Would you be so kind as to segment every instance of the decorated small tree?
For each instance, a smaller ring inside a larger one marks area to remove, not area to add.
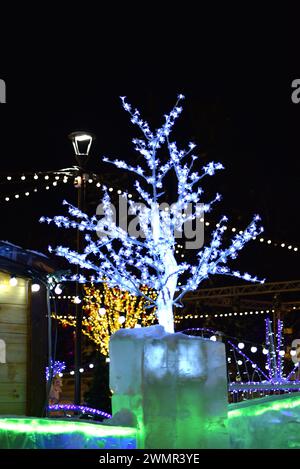
[[[170,137],[175,122],[182,110],[179,104],[185,97],[180,94],[175,106],[165,118],[163,125],[157,130],[151,131],[147,122],[142,119],[138,110],[133,110],[123,97],[121,98],[124,109],[129,113],[132,123],[138,126],[143,135],[143,139],[133,139],[134,148],[144,161],[144,165],[133,166],[124,161],[116,159],[112,161],[105,157],[103,162],[112,163],[120,169],[134,173],[139,178],[135,182],[135,189],[143,203],[137,203],[128,198],[131,213],[136,215],[143,235],[143,239],[132,236],[116,222],[110,196],[106,187],[103,187],[104,195],[102,200],[104,217],[99,221],[96,216],[90,217],[65,201],[71,218],[64,216],[57,216],[52,219],[43,217],[40,221],[49,223],[53,222],[59,227],[78,229],[86,233],[85,238],[86,244],[83,252],[76,252],[67,247],[58,246],[54,252],[84,270],[93,271],[93,275],[75,275],[67,279],[84,283],[88,281],[95,283],[105,281],[111,288],[118,287],[137,296],[143,296],[155,307],[159,323],[169,332],[174,332],[173,305],[181,306],[180,301],[188,291],[197,289],[203,280],[215,274],[227,275],[253,282],[262,281],[246,273],[242,273],[227,266],[228,261],[235,258],[244,245],[264,230],[256,225],[260,219],[257,214],[245,230],[234,236],[228,246],[223,248],[221,244],[227,218],[223,215],[208,244],[198,251],[195,264],[180,262],[176,257],[176,235],[182,232],[184,225],[211,210],[213,204],[222,198],[218,193],[211,202],[203,202],[203,190],[200,185],[204,177],[214,175],[217,170],[224,169],[221,163],[209,162],[198,171],[193,168],[198,157],[193,154],[195,144],[190,142],[187,149],[180,149]],[[172,172],[176,179],[176,199],[169,210],[162,209],[161,205],[166,195],[165,183],[167,175]],[[150,298],[142,291],[145,285],[158,293],[156,298]],[[168,156],[164,159],[158,155],[164,146]],[[192,203],[194,208],[190,213],[185,212]],[[97,237],[101,231],[101,238]]]

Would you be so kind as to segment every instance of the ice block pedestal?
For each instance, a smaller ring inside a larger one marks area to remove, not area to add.
[[[225,348],[224,344],[199,337],[194,337],[179,333],[174,334],[166,333],[160,325],[145,328],[133,329],[121,329],[112,336],[110,343],[110,386],[113,392],[112,403],[114,416],[118,413],[131,415],[131,420],[136,421],[138,429],[138,447],[149,449],[155,448],[166,449],[191,448],[227,448],[229,444],[227,425],[227,412],[228,404]]]

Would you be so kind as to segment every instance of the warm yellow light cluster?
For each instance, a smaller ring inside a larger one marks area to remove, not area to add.
[[[115,288],[110,288],[105,282],[101,289],[91,286],[85,286],[85,296],[83,300],[83,307],[84,317],[82,323],[82,333],[86,335],[92,341],[96,344],[98,350],[104,355],[108,355],[109,345],[109,339],[111,335],[121,328],[125,328],[144,327],[153,324],[155,317],[155,313],[153,308],[145,309],[150,305],[150,301],[143,296],[135,296],[125,291]],[[74,316],[63,317],[58,315],[57,318],[62,324],[75,327],[76,324]],[[155,299],[156,293],[145,286],[141,288],[141,292],[149,298]]]

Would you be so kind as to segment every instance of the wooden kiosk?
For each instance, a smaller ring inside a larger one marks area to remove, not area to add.
[[[0,241],[0,415],[20,415],[41,417],[45,415],[46,395],[46,384],[45,371],[48,361],[48,325],[49,321],[47,275],[54,272],[50,259],[41,254],[25,250],[6,242]],[[32,292],[32,284],[39,285],[39,291]]]

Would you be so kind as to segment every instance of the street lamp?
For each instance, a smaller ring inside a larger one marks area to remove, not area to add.
[[[77,131],[69,134],[69,138],[72,142],[75,154],[76,159],[80,167],[80,168],[84,168],[89,158],[89,154],[92,143],[95,138],[93,134],[87,132],[81,131]]]
[[[78,182],[76,186],[78,189],[78,208],[81,212],[85,210],[85,204],[86,182],[89,176],[85,174],[85,168],[89,159],[89,155],[92,143],[95,138],[94,134],[82,131],[78,131],[76,132],[72,132],[68,137],[72,142],[75,154],[75,157],[79,166],[78,171]],[[79,302],[75,302],[76,314],[76,329],[75,352],[75,380],[74,405],[80,405],[81,401],[81,375],[80,371],[81,367],[81,349],[82,327],[82,308]],[[82,233],[77,229],[77,252],[80,252],[82,247]],[[76,298],[79,298],[79,283],[76,281]],[[77,276],[79,273],[79,266],[77,266]]]

